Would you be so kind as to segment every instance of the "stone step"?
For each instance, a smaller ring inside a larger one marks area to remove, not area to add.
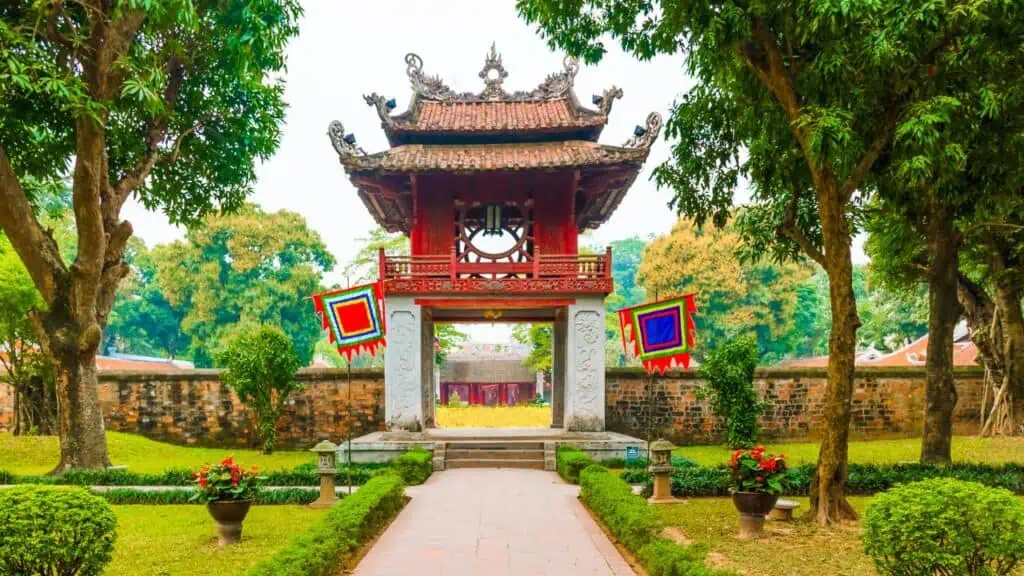
[[[543,461],[544,457],[544,449],[530,449],[526,450],[516,449],[475,449],[447,448],[445,456],[447,461],[472,459],[515,460],[538,460]]]
[[[544,442],[530,441],[511,441],[504,440],[500,441],[445,441],[446,450],[544,450]]]
[[[538,460],[528,459],[466,459],[450,460],[446,460],[446,469],[469,468],[482,468],[531,469],[544,470],[544,463],[543,459]]]

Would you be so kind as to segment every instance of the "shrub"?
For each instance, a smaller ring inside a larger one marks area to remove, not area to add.
[[[638,559],[644,567],[648,576],[723,576],[730,575],[735,576],[734,572],[710,569],[704,566],[706,550],[703,546],[695,545],[682,546],[663,538],[656,538],[640,550],[637,554]]]
[[[134,504],[153,505],[177,505],[199,503],[194,497],[195,491],[186,489],[162,490],[142,490],[131,488],[116,488],[95,493],[111,504],[118,505],[130,505]],[[262,490],[256,497],[256,503],[262,505],[295,505],[308,504],[316,500],[319,495],[319,491],[311,488],[285,488],[274,490]]]
[[[264,453],[271,454],[276,440],[276,422],[290,393],[302,388],[294,378],[300,364],[291,341],[283,331],[276,327],[265,325],[256,330],[246,330],[233,337],[217,360],[227,368],[222,379],[235,390],[242,402],[255,413],[258,432]]]
[[[733,453],[728,465],[732,482],[732,488],[737,491],[761,493],[777,495],[781,494],[786,483],[787,473],[787,467],[783,455],[765,454],[764,448],[760,446],[750,451],[737,450]]]
[[[950,479],[933,479],[898,487],[875,497],[867,512],[864,524],[863,542],[866,553],[872,557],[878,572],[884,576],[910,576],[940,574],[972,576],[1003,576],[1013,573],[1016,565],[1024,556],[1024,505],[1008,491],[989,488],[973,483]]]
[[[612,534],[630,550],[638,550],[652,539],[660,527],[660,519],[658,514],[643,498],[632,493],[632,487],[600,465],[594,464],[580,472],[580,499],[603,520]]]
[[[420,485],[424,483],[432,473],[433,469],[432,459],[433,453],[421,448],[415,448],[404,453],[391,461],[390,465],[390,469],[403,480],[406,485]]]
[[[762,413],[762,407],[753,384],[754,372],[758,359],[758,348],[755,336],[747,335],[734,338],[709,352],[699,370],[700,376],[706,385],[697,391],[699,398],[710,397],[712,411],[725,419],[726,436],[727,444],[732,448],[750,448],[757,442],[757,417]]]
[[[452,391],[448,397],[447,406],[450,407],[461,407],[462,405],[461,399],[457,391]]]
[[[556,452],[556,469],[559,475],[566,481],[573,484],[579,484],[580,480],[580,472],[588,466],[596,464],[596,461],[587,454],[574,446],[564,445],[566,446],[559,446]]]
[[[352,495],[344,498],[327,512],[322,521],[313,528],[293,538],[285,548],[249,571],[249,576],[326,576],[347,567],[349,557],[364,543],[373,538],[402,507],[405,501],[403,483],[399,477],[388,474],[373,478]]]
[[[647,470],[638,468],[626,468],[620,476],[622,480],[630,484],[645,484],[651,477],[650,473]]]
[[[115,540],[116,517],[107,502],[80,488],[63,488],[44,486],[20,486],[0,491],[0,574],[17,574],[32,575],[43,574],[89,576],[100,575],[111,558]]]

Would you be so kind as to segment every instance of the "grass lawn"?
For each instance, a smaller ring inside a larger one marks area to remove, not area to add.
[[[683,504],[664,505],[657,508],[668,526],[678,527],[691,540],[710,544],[708,563],[716,567],[732,569],[745,576],[873,576],[877,574],[869,557],[864,554],[861,543],[861,528],[856,525],[846,525],[829,528],[818,528],[815,524],[799,522],[785,523],[767,521],[764,527],[769,536],[755,541],[736,539],[738,518],[730,498],[701,498],[688,500]],[[850,497],[850,502],[862,517],[871,502],[871,497]],[[807,511],[808,498],[793,498],[802,504],[796,512]],[[1024,566],[1012,573],[1016,576],[1024,576]]]
[[[227,575],[238,574],[267,558],[286,545],[292,536],[308,529],[319,520],[326,510],[315,510],[301,506],[254,506],[245,520],[242,543],[227,547],[217,546],[215,525],[203,505],[170,505],[166,506],[113,506],[118,522],[114,556],[105,573],[112,576],[129,575],[177,576],[194,575]]]
[[[551,406],[468,406],[460,407],[438,406],[435,412],[436,425],[440,428],[493,428],[516,427],[531,427],[546,428],[550,427],[552,419]]]
[[[195,468],[205,464],[219,461],[228,455],[234,455],[236,460],[247,467],[254,465],[263,470],[291,469],[300,464],[315,461],[314,455],[307,451],[280,451],[268,456],[254,450],[236,449],[215,449],[179,446],[154,441],[138,435],[108,431],[106,435],[110,459],[114,465],[127,465],[129,471],[144,473],[159,473],[168,469]],[[45,474],[55,467],[59,459],[58,437],[54,436],[24,436],[16,437],[9,433],[0,433],[0,468],[19,475]]]
[[[1024,463],[1024,438],[1016,437],[980,438],[972,436],[958,436],[953,439],[953,457],[955,461],[998,464],[1011,462]],[[849,448],[849,462],[887,464],[919,461],[921,438],[909,439],[862,441],[851,441]],[[786,454],[789,465],[812,464],[817,462],[818,442],[801,443],[769,444],[765,448],[771,452]],[[676,449],[673,453],[693,460],[701,465],[712,466],[727,463],[731,451],[722,446],[686,446]]]

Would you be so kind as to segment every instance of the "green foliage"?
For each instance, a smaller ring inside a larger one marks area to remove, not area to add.
[[[430,476],[433,470],[432,460],[433,453],[421,448],[414,448],[391,460],[389,468],[392,472],[400,477],[406,485],[410,486],[423,484]]]
[[[247,330],[234,338],[220,357],[220,361],[227,369],[223,377],[224,382],[234,390],[240,398],[256,415],[258,430],[262,442],[264,453],[271,453],[276,440],[276,422],[290,394],[302,388],[294,376],[300,365],[290,339],[278,327],[262,326],[255,330]]]
[[[0,569],[1,574],[99,576],[111,558],[116,537],[116,517],[107,502],[83,489],[36,486],[20,486],[0,491]]]
[[[323,520],[313,529],[293,538],[285,548],[248,572],[248,576],[326,576],[349,565],[350,555],[364,543],[372,539],[405,504],[404,487],[401,479],[393,475],[383,475],[374,478],[350,496],[346,497],[328,511]]]
[[[974,576],[1004,576],[1014,573],[1016,566],[1024,557],[1024,505],[1008,491],[989,488],[973,483],[947,479],[935,479],[901,486],[875,497],[865,516],[863,539],[865,552],[872,557],[879,573],[884,576],[929,576],[935,574]]]
[[[712,410],[725,420],[727,445],[732,448],[750,448],[757,442],[757,418],[763,410],[753,383],[754,372],[758,361],[758,350],[755,337],[748,335],[734,338],[709,351],[699,369],[701,379],[706,385],[698,391],[698,398],[710,397]]]
[[[591,464],[579,474],[580,500],[598,515],[616,538],[629,549],[635,551],[652,541],[660,528],[660,516],[642,497],[633,494],[631,486],[597,464]]]
[[[253,500],[259,494],[263,478],[258,476],[256,468],[246,470],[233,461],[233,457],[230,456],[215,466],[205,465],[198,471],[193,474],[196,489],[193,497],[193,501],[202,502]]]
[[[164,490],[142,490],[130,488],[117,488],[94,493],[113,505],[170,505],[203,504],[194,498],[195,491],[186,489]],[[317,500],[319,496],[319,490],[311,488],[286,488],[260,491],[255,498],[256,505],[302,505],[311,503]]]
[[[580,484],[580,472],[589,466],[596,464],[596,461],[586,453],[574,446],[566,445],[562,445],[557,448],[556,453],[556,471],[564,480],[572,484]]]
[[[434,336],[436,340],[434,359],[436,365],[441,366],[450,353],[461,346],[468,338],[467,334],[459,330],[452,324],[434,324]]]
[[[749,451],[736,450],[727,466],[731,469],[732,486],[735,491],[763,493],[779,495],[785,488],[788,471],[783,455],[765,454],[762,446]]]
[[[200,367],[211,366],[234,329],[247,330],[258,324],[277,325],[291,339],[301,364],[306,365],[311,361],[315,344],[321,337],[321,324],[302,297],[320,291],[323,272],[333,269],[334,260],[318,234],[309,228],[301,215],[283,210],[268,214],[256,205],[246,204],[233,214],[207,217],[201,226],[189,229],[186,240],[156,247],[152,254],[162,295],[171,305],[182,313],[181,329],[190,339],[189,357]]]
[[[711,569],[704,566],[707,551],[704,546],[696,545],[680,545],[663,538],[656,538],[642,548],[637,555],[646,572],[650,576],[736,576],[733,571]]]
[[[377,281],[379,273],[379,253],[382,248],[390,256],[409,255],[409,239],[401,233],[389,233],[382,228],[378,227],[371,230],[367,236],[356,239],[358,250],[355,257],[344,266],[343,274],[351,286]]]
[[[0,484],[36,484],[90,486],[172,486],[185,487],[192,486],[195,482],[189,469],[170,469],[158,474],[148,474],[123,470],[103,471],[71,471],[57,476],[18,476],[0,469]],[[315,462],[311,462],[296,467],[292,470],[276,470],[260,474],[263,486],[288,487],[314,487],[319,485],[319,476]],[[364,485],[372,476],[387,468],[388,464],[352,464],[351,476],[353,485]],[[339,464],[337,478],[346,480],[350,477],[347,465]]]
[[[523,364],[536,372],[551,373],[553,356],[553,328],[551,324],[515,324],[513,328],[512,337],[515,342],[530,345],[530,351]]]
[[[457,391],[453,390],[449,395],[447,405],[454,408],[462,407],[462,401]]]

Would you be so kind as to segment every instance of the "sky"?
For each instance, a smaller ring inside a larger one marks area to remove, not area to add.
[[[338,119],[370,154],[389,147],[375,110],[365,104],[362,95],[376,92],[397,100],[396,113],[406,110],[411,94],[403,58],[411,51],[423,57],[425,74],[438,74],[453,90],[479,92],[484,84],[477,74],[493,41],[509,75],[502,86],[508,91],[534,89],[549,73],[562,71],[562,54],[552,52],[534,29],[517,17],[513,0],[463,1],[393,1],[305,0],[299,35],[289,43],[286,100],[289,106],[279,150],[269,161],[257,167],[258,181],[251,199],[269,211],[284,209],[302,214],[342,265],[326,276],[327,283],[344,282],[339,272],[358,250],[357,240],[376,226],[346,176],[326,135],[328,123]],[[615,145],[623,143],[652,110],[666,117],[674,99],[694,83],[684,72],[682,55],[663,56],[644,63],[623,52],[610,40],[608,53],[598,65],[581,67],[574,84],[581,103],[615,84],[624,90],[623,98],[616,101],[600,142]],[[668,232],[676,218],[667,205],[671,192],[657,189],[649,177],[653,168],[668,158],[669,145],[661,138],[653,147],[644,169],[612,217],[587,240],[587,244],[605,245],[611,241],[636,235],[644,237]],[[149,246],[184,238],[184,230],[171,225],[161,213],[149,212],[132,200],[122,212]],[[508,341],[508,327],[475,326],[470,335],[480,340]],[[859,242],[855,243],[855,260],[865,260]],[[742,202],[746,195],[741,191],[736,200]]]

